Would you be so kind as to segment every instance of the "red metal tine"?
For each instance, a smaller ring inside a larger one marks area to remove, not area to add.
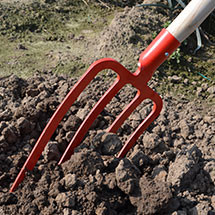
[[[134,98],[121,113],[115,120],[107,130],[107,132],[109,132],[116,133],[119,128],[123,123],[130,115],[134,110],[143,100],[147,99],[146,95],[145,94],[141,94],[139,90]]]
[[[151,112],[146,118],[138,127],[132,134],[117,156],[119,158],[121,158],[125,156],[128,151],[132,148],[136,141],[139,137],[148,127],[159,115],[162,109],[162,107],[163,103],[161,98],[157,93],[152,90],[150,91],[153,91],[153,98],[148,98],[151,99],[154,103],[153,108]]]

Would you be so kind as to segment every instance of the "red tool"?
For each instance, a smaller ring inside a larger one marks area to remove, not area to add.
[[[119,153],[117,157],[123,157],[135,143],[138,138],[144,131],[156,118],[159,114],[162,108],[162,100],[159,95],[146,85],[151,78],[155,70],[167,59],[186,37],[188,37],[195,29],[208,15],[212,11],[215,6],[215,0],[192,0],[189,4],[167,29],[163,29],[160,33],[149,46],[140,56],[137,71],[132,74],[118,62],[110,58],[101,59],[92,64],[87,71],[75,85],[68,94],[64,100],[57,109],[40,136],[32,151],[17,177],[9,192],[14,191],[24,178],[26,170],[27,171],[33,170],[44,148],[50,139],[60,122],[71,106],[80,94],[95,76],[101,71],[105,69],[110,69],[117,73],[117,78],[114,83],[93,108],[81,125],[71,141],[59,162],[59,164],[69,159],[73,153],[75,148],[79,145],[93,122],[103,109],[123,86],[127,84],[132,84],[138,91],[135,97],[127,107],[122,112],[108,129],[107,132],[116,132],[121,125],[139,104],[146,99],[151,99],[154,105],[152,111],[129,138]]]

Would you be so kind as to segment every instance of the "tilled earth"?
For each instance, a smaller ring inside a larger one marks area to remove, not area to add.
[[[85,138],[70,159],[61,165],[57,165],[59,160],[76,131],[88,113],[114,80],[115,76],[112,72],[108,71],[96,77],[69,110],[52,137],[32,172],[28,172],[24,180],[14,193],[8,192],[11,186],[48,121],[60,103],[78,79],[63,75],[57,75],[51,72],[38,72],[28,79],[23,79],[14,75],[6,77],[0,77],[0,215],[28,214],[99,215],[147,215],[151,214],[194,215],[215,215],[215,150],[215,117],[214,104],[209,102],[215,98],[215,88],[213,84],[204,83],[195,88],[196,99],[191,100],[182,95],[175,96],[173,92],[162,94],[164,106],[160,115],[139,138],[136,144],[128,153],[125,158],[119,159],[115,157],[131,134],[150,112],[152,107],[151,101],[147,100],[140,105],[125,122],[116,134],[105,132],[117,116],[136,94],[136,90],[130,85],[125,86],[98,117],[91,127]],[[135,67],[134,63],[142,49],[150,42],[152,33],[159,31],[161,24],[168,21],[166,15],[152,16],[158,11],[136,8],[125,8],[124,12],[117,14],[107,29],[101,32],[100,38],[89,43],[95,51],[90,54],[89,61],[94,61],[98,56],[105,57],[110,54],[131,69]],[[175,89],[185,88],[189,85],[197,83],[173,74],[167,78]],[[157,71],[149,85],[155,90],[163,84],[156,78]],[[128,54],[129,50],[133,53],[132,57]],[[139,35],[146,35],[142,39]]]
[[[215,198],[214,194],[215,170],[214,152],[215,142],[215,120],[213,106],[207,106],[200,102],[194,101],[189,101],[182,97],[178,98],[168,95],[163,96],[164,104],[162,112],[158,118],[139,139],[135,147],[122,159],[117,159],[115,156],[128,137],[150,111],[152,105],[150,101],[143,102],[134,112],[119,130],[117,134],[109,134],[104,131],[120,112],[124,106],[134,97],[136,90],[129,85],[123,88],[100,115],[91,128],[85,139],[68,161],[59,166],[57,162],[83,119],[95,103],[108,87],[110,80],[114,78],[112,72],[107,72],[107,74],[98,76],[81,95],[65,117],[45,149],[41,157],[33,171],[28,173],[24,181],[14,193],[9,193],[9,189],[45,125],[59,104],[75,83],[76,79],[49,73],[42,74],[38,73],[26,80],[19,78],[14,75],[7,77],[1,78],[0,83],[0,135],[0,214],[85,214],[89,215],[96,214],[196,214],[215,214]],[[151,87],[155,87],[158,81],[154,80],[150,82]]]

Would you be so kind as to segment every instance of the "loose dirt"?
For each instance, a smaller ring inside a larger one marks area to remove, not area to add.
[[[26,214],[103,215],[151,215],[155,214],[166,215],[178,215],[215,214],[215,191],[214,187],[215,179],[215,115],[214,108],[215,90],[214,81],[204,79],[201,75],[191,76],[180,70],[193,67],[202,72],[208,69],[210,74],[214,74],[213,63],[214,50],[205,46],[201,53],[207,65],[199,65],[195,63],[202,60],[199,56],[190,55],[188,60],[183,64],[184,59],[180,58],[182,66],[172,59],[160,68],[148,85],[159,92],[163,99],[164,106],[160,115],[139,138],[136,144],[123,159],[117,159],[116,155],[131,134],[150,112],[153,104],[148,100],[144,101],[132,114],[115,134],[104,132],[117,116],[136,94],[136,89],[129,85],[125,86],[106,107],[94,122],[85,138],[70,159],[61,165],[57,163],[77,129],[91,109],[112,83],[116,75],[110,71],[106,71],[95,78],[74,104],[59,125],[32,172],[28,172],[25,179],[14,193],[9,193],[10,188],[32,149],[43,129],[58,106],[78,79],[70,74],[56,74],[54,69],[43,69],[26,78],[11,74],[7,76],[0,76],[0,215]],[[134,72],[139,53],[152,41],[153,32],[158,32],[162,24],[169,21],[166,15],[170,11],[163,8],[151,8],[131,7],[131,1],[122,1],[120,11],[117,11],[110,23],[94,39],[89,40],[85,37],[75,36],[76,45],[81,44],[87,54],[74,56],[71,52],[57,53],[62,56],[68,56],[61,62],[73,61],[82,61],[85,66],[99,57],[113,56]],[[191,48],[195,49],[194,34],[188,46],[182,46],[186,55]],[[105,4],[112,6],[107,0]],[[91,49],[87,50],[87,43]],[[22,52],[28,51],[22,48]],[[178,70],[172,70],[179,66]]]

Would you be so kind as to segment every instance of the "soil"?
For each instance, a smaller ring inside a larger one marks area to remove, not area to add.
[[[59,160],[77,129],[94,105],[114,81],[116,75],[111,71],[106,71],[95,78],[79,97],[62,120],[42,154],[33,171],[28,172],[24,180],[14,192],[10,194],[9,190],[45,126],[56,109],[79,78],[72,75],[73,73],[57,74],[55,68],[50,66],[50,61],[42,68],[34,72],[26,78],[16,75],[15,68],[6,76],[0,74],[0,215],[26,214],[103,215],[182,215],[215,214],[215,113],[214,109],[215,99],[215,87],[213,79],[208,80],[200,75],[187,73],[195,69],[202,74],[207,69],[212,78],[214,74],[214,48],[205,43],[197,55],[190,54],[190,50],[195,50],[195,34],[188,39],[188,45],[182,45],[180,52],[184,57],[179,56],[171,59],[160,68],[149,83],[150,87],[161,94],[164,104],[160,115],[140,137],[135,145],[124,158],[120,159],[115,156],[129,137],[150,112],[152,108],[152,102],[147,100],[142,103],[138,107],[125,122],[116,134],[106,132],[106,130],[122,110],[134,97],[137,90],[128,84],[118,93],[101,113],[93,124],[82,142],[68,161],[58,166]],[[114,17],[99,33],[89,38],[83,32],[79,35],[74,35],[73,42],[77,47],[81,44],[79,53],[75,47],[73,51],[50,52],[47,58],[58,57],[64,63],[71,61],[82,61],[82,67],[72,67],[74,71],[79,70],[100,57],[114,57],[134,72],[139,54],[151,42],[153,33],[158,33],[162,26],[170,20],[170,10],[160,7],[145,7],[135,6],[141,2],[135,1],[104,1],[105,7],[114,7]],[[27,52],[30,46],[26,47],[20,41],[20,37],[13,40],[19,43],[18,50],[23,53]],[[209,36],[210,40],[214,38],[210,23],[203,29]],[[86,1],[87,4],[102,5],[95,1]],[[65,41],[60,42],[62,46],[66,46],[68,41],[64,37]],[[43,4],[56,4],[52,1],[43,1]],[[172,14],[172,18],[178,13],[177,9]],[[6,31],[4,36],[10,35],[11,31]],[[156,3],[160,1],[148,1],[148,3]]]

